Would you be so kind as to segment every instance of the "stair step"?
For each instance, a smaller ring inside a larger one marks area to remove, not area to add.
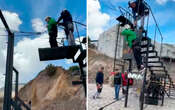
[[[155,57],[157,54],[158,53],[154,50],[149,50],[148,53],[156,53]],[[148,52],[146,51],[141,51],[141,54],[146,54]]]
[[[148,56],[148,62],[151,61],[160,61],[160,57],[156,56]]]
[[[148,65],[152,66],[156,65],[154,66],[159,65],[163,66],[163,63],[161,62],[151,63],[153,62],[148,62]],[[146,62],[145,61],[145,63],[146,63]]]
[[[148,47],[153,47],[154,49],[154,45],[151,44],[144,44],[140,46],[142,47],[140,48],[147,48],[147,46],[148,45]]]
[[[157,70],[155,69],[151,69],[149,70],[153,72],[153,73],[157,71],[158,72],[162,72],[162,71],[166,72],[166,70],[160,70],[162,69]]]
[[[153,61],[160,61],[160,58],[152,58],[154,59],[148,58],[148,62]]]
[[[149,67],[150,69],[154,71],[155,70],[164,70],[165,71],[166,70],[165,67]]]
[[[155,56],[148,56],[148,58],[159,58],[161,57]]]
[[[166,72],[164,71],[159,71],[155,72],[155,71],[150,73],[155,74],[166,74]]]
[[[148,67],[156,67],[161,68],[165,68],[165,67],[161,65],[162,66],[156,65],[148,65]]]
[[[141,51],[147,51],[147,48],[141,48]],[[154,50],[154,48],[153,47],[149,47],[149,51]]]
[[[151,40],[151,38],[147,37],[142,37],[141,41],[142,40],[143,41],[147,40]]]
[[[160,61],[148,61],[148,63],[163,63]]]

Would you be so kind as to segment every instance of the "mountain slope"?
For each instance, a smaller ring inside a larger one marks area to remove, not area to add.
[[[56,68],[56,72],[53,76],[49,76],[46,70],[41,71],[38,76],[23,87],[19,92],[19,97],[26,102],[27,104],[30,100],[32,104],[32,110],[84,110],[85,108],[85,98],[83,88],[81,85],[75,86],[72,85],[72,80],[79,80],[79,77],[75,76],[71,76],[71,74],[67,71],[60,67],[58,67]]]

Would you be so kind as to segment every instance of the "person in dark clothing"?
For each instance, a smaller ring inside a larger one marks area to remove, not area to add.
[[[119,93],[122,80],[122,77],[120,71],[119,73],[119,69],[116,69],[115,71],[114,80],[115,94],[115,100],[119,100]]]
[[[128,2],[129,7],[132,9],[133,16],[134,20],[134,25],[136,28],[137,24],[137,22],[140,18],[141,20],[141,27],[144,27],[144,21],[145,15],[146,17],[149,13],[149,8],[145,5],[144,0],[137,0],[134,2]]]
[[[50,17],[46,17],[45,20],[47,22],[47,26],[49,37],[49,41],[51,48],[59,47],[58,46],[57,41],[56,40],[58,31],[57,30],[57,23],[54,19]]]
[[[75,45],[75,40],[73,34],[74,28],[73,23],[72,16],[68,10],[64,9],[61,13],[61,15],[58,19],[57,23],[59,24],[57,25],[61,25],[64,26],[64,30],[66,35],[66,39],[68,40],[69,46],[74,45]],[[60,21],[63,20],[63,21],[61,24]]]
[[[28,103],[28,104],[31,109],[32,105],[31,99]]]
[[[104,67],[101,67],[99,71],[97,72],[96,77],[96,83],[97,91],[93,97],[94,99],[98,98],[100,94],[102,91],[103,84],[104,80],[104,76],[103,71],[104,71]]]

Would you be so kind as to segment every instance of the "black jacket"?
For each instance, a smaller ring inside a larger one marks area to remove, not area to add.
[[[63,24],[65,24],[65,25],[69,23],[70,21],[72,24],[72,16],[68,10],[65,10],[61,12],[61,16],[59,18],[57,22],[60,22],[63,18]]]
[[[101,72],[97,72],[96,77],[96,83],[103,84],[104,78],[104,74]]]
[[[134,8],[132,8],[133,13],[138,13],[138,15],[143,16],[143,15],[147,15],[149,12],[149,11],[148,7],[144,4],[142,0],[139,1],[140,0],[137,0],[136,2],[135,0],[136,7]]]
[[[121,73],[117,73],[119,74],[115,74],[114,77],[114,86],[115,84],[120,85],[121,84],[122,78]]]

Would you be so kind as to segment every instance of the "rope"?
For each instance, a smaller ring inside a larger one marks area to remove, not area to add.
[[[148,31],[149,20],[150,14],[148,14],[147,23],[146,29],[147,31],[146,33],[148,33]],[[147,36],[148,35],[144,36],[147,37]]]
[[[77,21],[72,21],[76,24],[78,24],[83,26],[86,27],[86,25]]]
[[[160,49],[161,47],[160,52],[160,56],[161,58],[161,54],[163,50],[162,46],[163,40],[163,36],[161,32],[155,17],[151,8],[147,3],[145,3],[149,8],[154,21],[158,30],[161,37],[161,45]]]
[[[81,42],[79,33],[78,29],[77,24],[75,24],[77,33],[78,35],[79,41],[81,46]]]
[[[155,30],[154,41],[154,47],[155,45],[156,36],[157,34],[156,35],[157,31],[157,27],[155,25]]]

